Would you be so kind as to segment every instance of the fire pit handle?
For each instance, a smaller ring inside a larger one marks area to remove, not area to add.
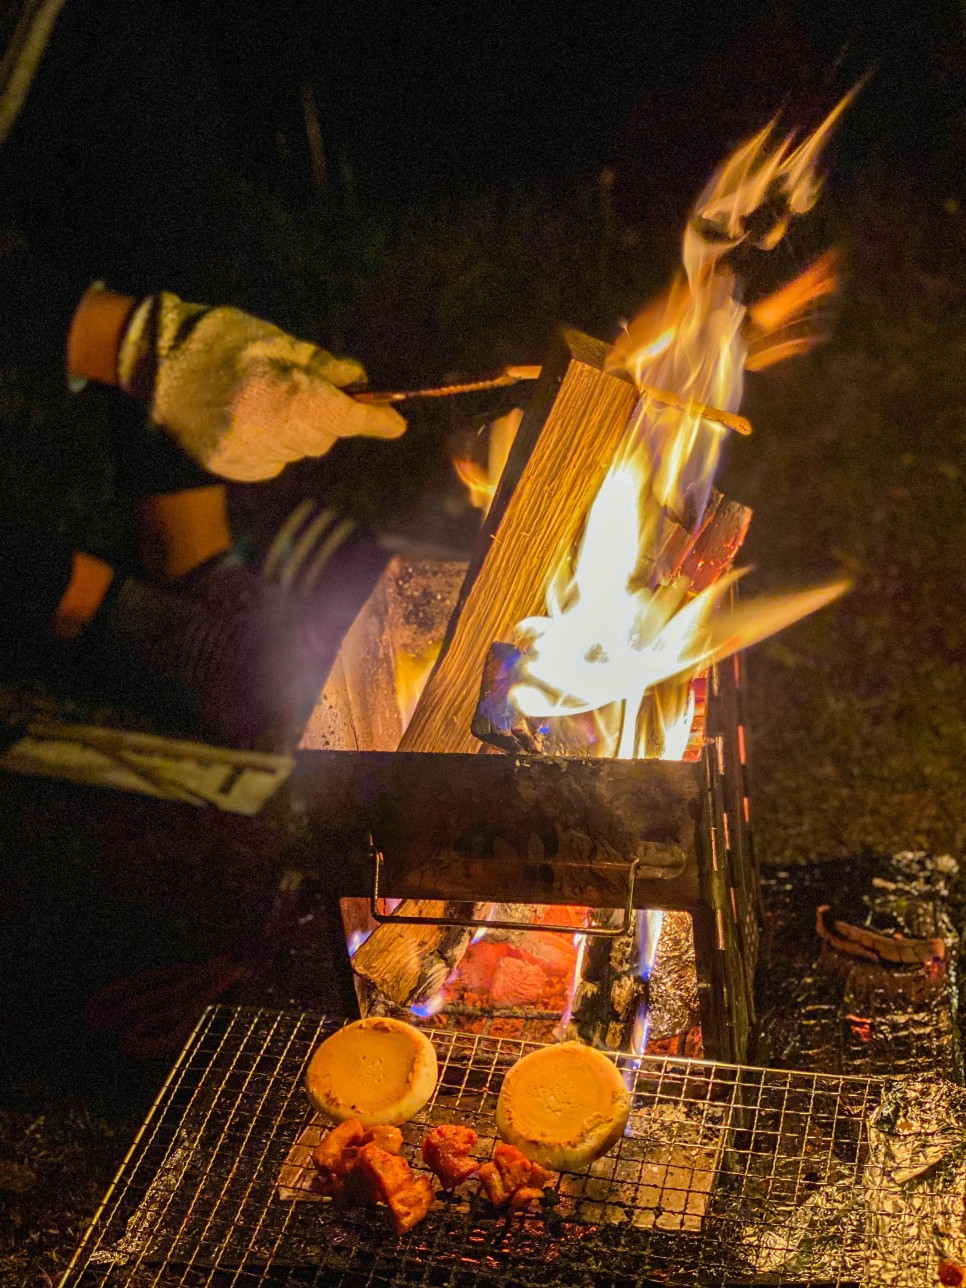
[[[556,925],[523,921],[489,920],[484,918],[444,916],[435,917],[382,912],[378,910],[378,900],[383,897],[380,892],[383,856],[377,846],[370,840],[373,863],[373,884],[370,899],[370,913],[374,920],[382,924],[425,925],[563,933],[570,935],[575,933],[596,938],[617,938],[630,932],[634,916],[634,888],[639,859],[634,857],[628,868],[628,883],[622,923],[616,927],[595,927],[579,928],[572,925]]]

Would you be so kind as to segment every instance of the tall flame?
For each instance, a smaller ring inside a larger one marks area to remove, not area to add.
[[[695,597],[682,584],[653,585],[655,564],[670,529],[696,526],[704,513],[727,428],[705,414],[707,406],[734,413],[739,408],[750,345],[758,367],[807,346],[807,338],[791,333],[814,301],[833,289],[832,261],[826,258],[807,271],[795,289],[777,293],[749,316],[725,257],[746,240],[767,251],[779,244],[793,218],[812,208],[821,186],[815,169],[821,151],[851,94],[797,147],[792,137],[774,141],[774,121],[736,150],[701,193],[685,231],[682,250],[683,273],[665,296],[629,325],[612,350],[610,365],[628,371],[641,391],[619,451],[588,513],[578,552],[561,561],[548,582],[545,614],[518,623],[515,641],[525,654],[521,680],[510,696],[524,715],[537,718],[596,712],[607,753],[619,756],[679,754],[691,725],[687,698],[691,678],[709,664],[768,635],[842,594],[847,583],[730,609],[730,592],[738,574],[729,574]],[[685,406],[665,404],[648,390],[671,390]]]

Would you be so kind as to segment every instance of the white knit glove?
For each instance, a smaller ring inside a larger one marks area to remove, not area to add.
[[[313,344],[295,339],[278,328],[234,308],[194,305],[165,292],[145,300],[134,313],[118,352],[118,375],[121,388],[149,404],[153,420],[169,433],[192,460],[221,477],[244,482],[272,479],[289,463],[307,456],[322,456],[340,438],[360,436],[387,439],[400,437],[407,423],[390,407],[358,403],[340,389],[366,379],[363,367],[352,359],[338,358]]]

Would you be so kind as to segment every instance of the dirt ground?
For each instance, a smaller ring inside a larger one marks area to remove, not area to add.
[[[722,490],[754,507],[747,592],[797,587],[844,572],[854,579],[854,590],[837,605],[754,650],[747,668],[755,837],[764,864],[784,865],[905,849],[961,854],[966,833],[966,403],[966,214],[952,201],[882,186],[871,176],[826,216],[844,248],[845,275],[828,342],[805,359],[749,380],[744,409],[754,424],[754,436],[731,447]],[[92,1037],[87,1048],[53,1050],[6,1062],[0,1106],[0,1286],[47,1285],[56,1280],[164,1074],[165,1061],[142,1065],[121,1058],[107,1038]],[[84,954],[84,918],[92,916],[84,872],[75,870],[69,895],[79,930],[73,952]],[[191,924],[155,927],[158,954],[191,938]],[[514,320],[523,348],[539,349],[541,315],[530,329]],[[94,933],[110,933],[112,902],[100,899]],[[24,980],[44,969],[42,938],[36,956],[19,966]],[[489,337],[492,353],[508,343]],[[40,927],[48,910],[33,909]]]

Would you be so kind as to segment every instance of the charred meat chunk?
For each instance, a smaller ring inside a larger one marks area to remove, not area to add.
[[[512,1210],[518,1210],[542,1195],[542,1187],[553,1179],[553,1174],[530,1160],[515,1147],[502,1143],[496,1147],[493,1161],[483,1164],[479,1169],[479,1177],[487,1197],[494,1207],[503,1207],[509,1203]]]
[[[479,1163],[468,1154],[477,1141],[477,1134],[472,1128],[456,1125],[442,1125],[432,1129],[424,1136],[421,1147],[422,1156],[426,1164],[437,1176],[445,1190],[452,1190],[464,1182],[478,1170]]]

